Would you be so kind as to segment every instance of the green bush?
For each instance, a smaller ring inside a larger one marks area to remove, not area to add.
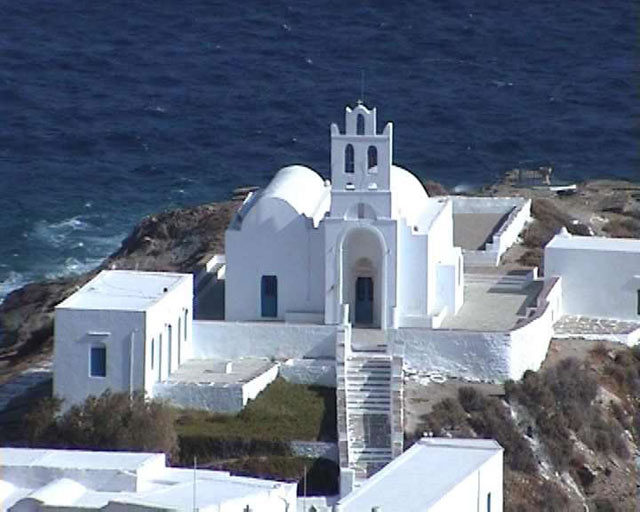
[[[145,400],[143,394],[113,393],[108,390],[98,397],[90,396],[82,404],[73,406],[61,416],[57,416],[61,402],[57,400],[46,400],[39,403],[25,418],[25,429],[32,445],[65,448],[100,450],[123,450],[154,452],[165,452],[169,457],[177,455],[177,438],[174,426],[175,417],[173,409],[162,402],[154,400]]]

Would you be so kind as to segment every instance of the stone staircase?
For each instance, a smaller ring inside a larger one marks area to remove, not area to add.
[[[356,486],[402,453],[403,443],[402,376],[402,357],[393,354],[388,345],[380,344],[380,330],[371,343],[366,346],[367,350],[351,350],[351,327],[347,327],[339,338],[338,375],[338,424],[340,459],[341,468],[348,468],[354,472]],[[353,339],[366,337],[366,332],[354,333]],[[353,346],[365,346],[360,339],[358,344]]]

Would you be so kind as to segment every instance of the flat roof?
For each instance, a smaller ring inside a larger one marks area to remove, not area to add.
[[[404,512],[422,512],[435,503],[462,480],[479,468],[491,458],[502,451],[502,447],[494,440],[478,439],[423,438],[369,479],[364,482],[362,486],[338,502],[345,512],[368,511],[375,507],[379,507],[381,511],[396,510],[400,502]]]
[[[268,493],[280,487],[296,486],[296,483],[290,483],[231,475],[225,472],[206,470],[196,470],[196,508],[203,509],[222,504],[231,500],[239,500],[263,494],[266,501]],[[181,468],[166,468],[163,472],[153,479],[151,483],[159,483],[157,487],[145,492],[132,493],[112,501],[135,505],[151,505],[180,510],[184,509],[186,504],[191,509],[193,497],[193,490],[194,470]]]
[[[552,248],[583,250],[615,251],[626,252],[640,252],[640,239],[612,238],[600,237],[580,236],[564,234],[557,234],[546,246]]]
[[[528,280],[523,271],[503,268],[496,268],[470,267],[464,273],[464,302],[456,315],[447,315],[439,328],[444,329],[456,329],[491,332],[501,332],[513,329],[519,321],[527,317],[527,308],[536,306],[538,296],[543,288],[543,280]]]
[[[37,467],[84,470],[92,469],[105,470],[117,470],[134,471],[150,462],[160,459],[164,462],[165,458],[164,454],[158,453],[146,453],[103,451],[66,450],[56,449],[5,448],[4,448],[0,448],[0,467]]]
[[[454,242],[454,246],[469,250],[483,250],[488,242],[491,242],[495,233],[497,233],[504,224],[514,208],[512,207],[509,211],[497,213],[453,213]]]
[[[244,384],[265,373],[276,365],[271,359],[254,357],[243,357],[235,359],[191,359],[186,361],[168,377],[168,382],[214,384]]]
[[[57,306],[59,308],[94,310],[144,311],[157,302],[168,292],[175,288],[181,282],[186,279],[192,279],[191,274],[126,270],[103,270],[95,277],[80,289]]]
[[[202,510],[217,507],[226,502],[259,497],[266,499],[275,489],[282,489],[285,493],[293,490],[298,484],[231,475],[226,471],[196,470],[185,468],[164,468],[165,454],[118,452],[100,452],[14,448],[1,448],[0,453],[0,492],[4,492],[2,503],[8,507],[27,497],[36,497],[47,506],[57,506],[99,509],[112,502],[128,505],[145,505],[163,509],[180,510],[191,507],[194,490],[194,475],[196,483],[196,506]],[[117,490],[105,491],[95,489],[95,485],[79,483],[71,477],[66,476],[65,469],[75,473],[79,470],[117,470],[123,473],[133,472],[148,462],[161,462],[157,459],[161,459],[162,464],[155,465],[152,473],[137,475],[140,491]],[[18,473],[19,479],[4,479],[7,475],[1,471],[3,467],[25,467]],[[58,473],[49,480],[39,469],[43,467],[63,470],[62,476]]]

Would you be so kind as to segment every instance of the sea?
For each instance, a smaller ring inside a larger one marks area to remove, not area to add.
[[[228,198],[236,186],[265,185],[280,167],[300,162],[329,177],[329,123],[342,123],[345,106],[360,100],[378,109],[379,122],[394,121],[394,161],[421,177],[460,191],[489,183],[511,168],[553,164],[555,175],[567,181],[606,177],[640,180],[639,134],[637,2],[629,0],[532,0],[312,1],[94,0],[0,0],[0,298],[28,282],[87,271],[116,249],[141,217],[154,212]]]

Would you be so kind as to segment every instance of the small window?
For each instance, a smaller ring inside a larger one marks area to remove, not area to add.
[[[487,496],[487,512],[491,512],[491,493],[488,493]]]
[[[640,315],[640,290],[638,290],[637,293],[637,314]]]
[[[348,144],[345,149],[345,173],[354,173],[354,149],[352,145]]]
[[[177,327],[178,342],[179,344],[182,340],[182,326],[181,328],[182,322],[180,317],[178,317],[178,329]]]
[[[377,166],[378,164],[377,152],[377,148],[374,146],[369,146],[367,154],[368,154],[368,169],[370,169]]]
[[[365,131],[365,120],[363,115],[359,114],[357,118],[357,134],[360,135],[364,135]]]
[[[92,346],[90,353],[90,375],[93,377],[106,377],[106,347],[102,346]]]
[[[277,277],[273,275],[264,275],[261,280],[261,310],[262,317],[271,318],[277,318]]]
[[[188,332],[187,327],[188,329],[188,308],[184,313],[184,340],[187,341]]]
[[[155,357],[155,338],[153,338],[151,342],[151,363],[151,367],[152,371],[154,369]]]

